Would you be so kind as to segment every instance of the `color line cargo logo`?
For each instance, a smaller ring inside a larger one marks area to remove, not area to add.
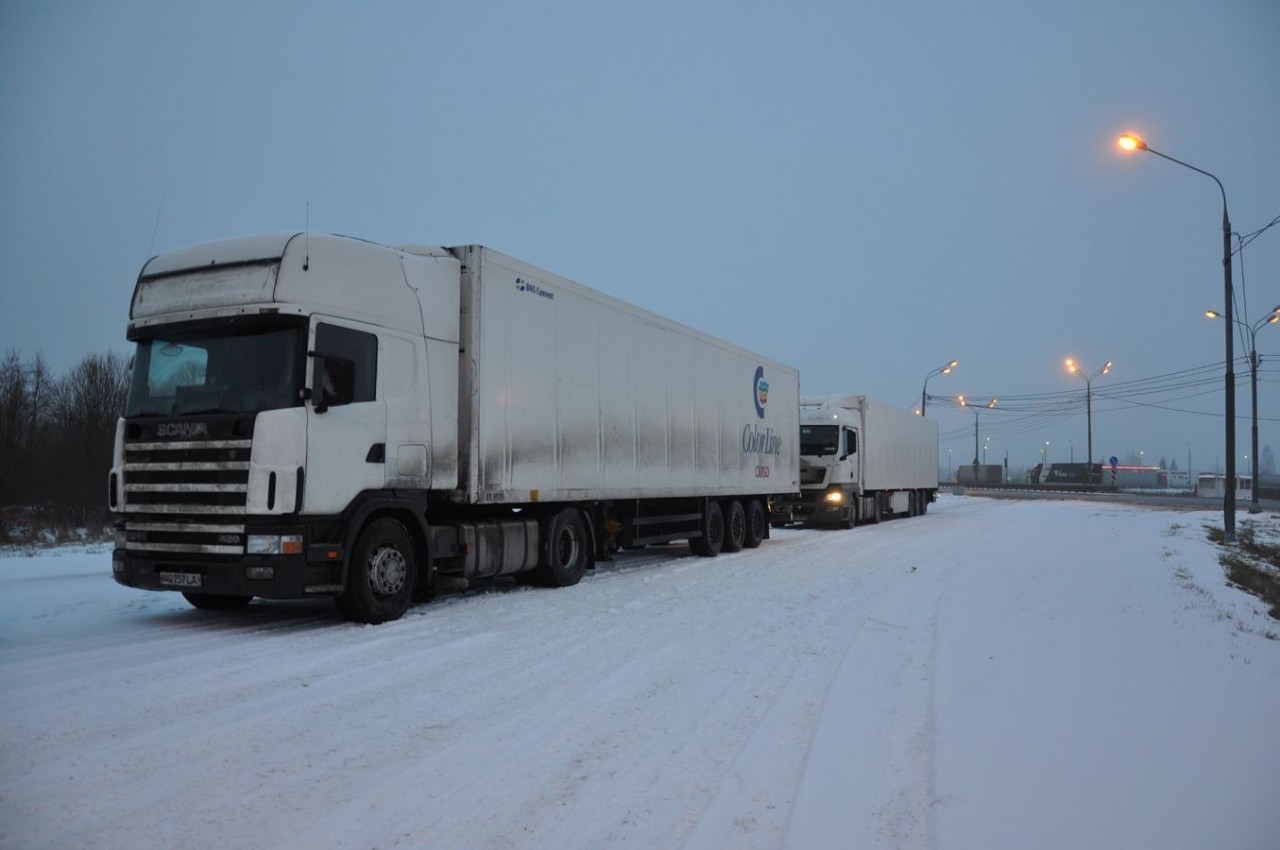
[[[753,380],[753,400],[756,412],[758,417],[763,419],[765,415],[765,405],[768,399],[769,383],[765,380],[763,366],[758,366],[755,372]]]
[[[538,296],[550,300],[554,300],[555,293],[544,289],[532,282],[518,277],[516,280],[516,288],[518,291]]]

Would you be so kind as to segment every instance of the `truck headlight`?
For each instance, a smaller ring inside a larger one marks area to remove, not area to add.
[[[843,492],[837,490],[826,492],[825,501],[830,504],[838,505],[844,503],[844,496]]]
[[[302,535],[268,535],[252,534],[247,537],[246,554],[265,555],[293,555],[302,554]]]

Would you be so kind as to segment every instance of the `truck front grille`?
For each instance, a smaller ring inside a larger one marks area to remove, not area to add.
[[[827,468],[820,466],[811,466],[809,467],[802,467],[800,474],[800,484],[805,485],[824,484],[826,479]]]
[[[251,440],[211,440],[195,442],[125,442],[124,451],[126,549],[164,553],[222,555],[243,554]]]

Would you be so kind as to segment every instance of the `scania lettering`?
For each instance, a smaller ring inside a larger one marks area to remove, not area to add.
[[[134,288],[127,336],[137,345],[126,413],[118,425],[107,498],[117,518],[112,572],[119,583],[136,588],[178,590],[197,608],[238,608],[254,598],[333,597],[345,617],[372,624],[400,617],[412,600],[500,576],[551,586],[568,586],[617,549],[684,539],[703,557],[757,545],[768,536],[771,499],[799,489],[799,378],[795,370],[485,247],[392,247],[336,236],[286,233],[214,242],[155,257],[144,265]]]

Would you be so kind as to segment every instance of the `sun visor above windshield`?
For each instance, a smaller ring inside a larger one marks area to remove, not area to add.
[[[276,304],[282,312],[333,315],[421,335],[424,321],[415,289],[425,286],[418,264],[442,267],[427,283],[439,276],[456,281],[458,262],[451,257],[414,257],[414,282],[408,281],[398,250],[360,240],[323,234],[281,234],[210,242],[154,258],[144,268],[136,285],[130,318],[145,325],[221,315],[231,311],[256,310]],[[455,328],[432,328],[438,338],[456,339],[456,291],[450,315]]]
[[[207,270],[197,270],[160,277],[141,278],[136,285],[129,317],[136,320],[156,316],[271,301],[278,266],[273,264],[218,267]]]
[[[222,240],[200,244],[152,258],[143,268],[134,291],[130,313],[132,320],[224,307],[273,301],[278,263],[287,245],[298,234],[286,233]]]

